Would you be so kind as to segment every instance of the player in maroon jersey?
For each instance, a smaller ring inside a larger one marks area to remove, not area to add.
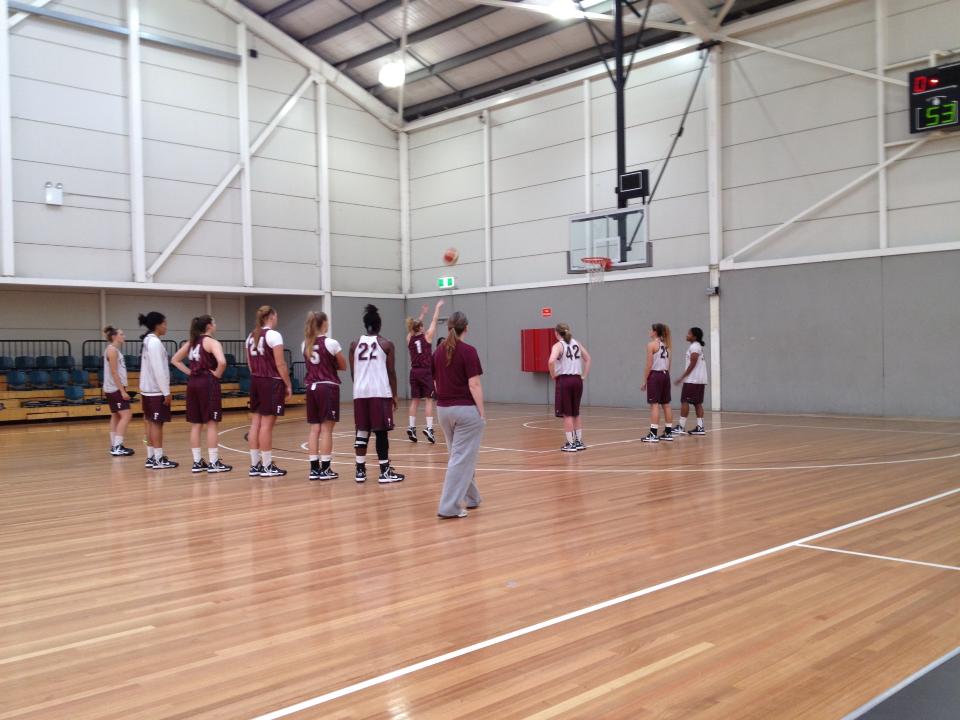
[[[407,430],[408,439],[412,442],[417,443],[416,420],[420,398],[425,400],[426,428],[423,433],[431,444],[436,443],[433,426],[433,403],[436,396],[432,371],[432,357],[431,344],[435,335],[439,314],[445,301],[441,300],[436,304],[431,323],[425,333],[423,327],[423,320],[428,310],[428,306],[424,305],[418,318],[407,317],[407,342],[410,359],[410,395],[409,422]]]
[[[310,463],[309,480],[333,480],[339,476],[331,469],[334,425],[339,421],[340,387],[339,371],[346,370],[347,365],[340,343],[327,336],[329,325],[327,315],[322,312],[311,311],[307,315],[304,331],[304,341],[301,349],[306,365],[306,386],[307,421],[310,427],[308,450]]]
[[[219,457],[218,426],[222,416],[222,406],[220,380],[227,366],[221,343],[212,336],[216,331],[216,321],[209,315],[203,315],[192,319],[190,330],[190,339],[180,347],[171,360],[172,365],[189,376],[186,397],[186,419],[191,425],[190,439],[193,458],[192,473],[219,473],[233,470],[232,466],[224,464]],[[206,429],[209,463],[203,460],[201,445],[201,429],[204,425]],[[183,363],[185,359],[189,359],[189,367]]]
[[[278,320],[277,311],[270,306],[262,306],[256,310],[254,326],[246,341],[247,359],[251,375],[250,410],[252,414],[251,425],[248,437],[251,459],[250,476],[279,477],[286,475],[286,471],[277,467],[272,458],[272,436],[276,418],[284,414],[285,400],[293,395],[289,373],[284,356],[283,337],[275,330]]]

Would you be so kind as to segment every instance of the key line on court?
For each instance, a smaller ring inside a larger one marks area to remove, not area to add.
[[[797,547],[861,557],[881,560],[892,561],[901,563],[954,571],[960,571],[960,567],[955,566],[896,557],[874,554],[829,547],[814,545],[803,543],[798,543]]]
[[[960,493],[960,486],[946,491],[791,541],[650,586],[576,610],[521,628],[430,658],[411,664],[277,710],[256,716],[253,720],[277,720],[403,677],[411,674],[547,628],[607,609],[666,589],[779,553],[785,550],[946,498]]]

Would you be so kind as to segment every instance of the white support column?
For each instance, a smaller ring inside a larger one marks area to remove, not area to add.
[[[398,133],[399,149],[400,210],[401,274],[401,293],[406,294],[411,293],[412,275],[411,246],[412,242],[410,228],[410,185],[409,162],[409,135],[402,131]]]
[[[315,115],[315,125],[317,136],[317,172],[318,216],[321,274],[321,289],[325,292],[328,305],[326,311],[329,316],[329,294],[332,288],[330,217],[329,190],[329,154],[327,106],[327,83],[321,76],[315,75],[316,86]]]
[[[483,141],[483,225],[485,276],[485,287],[492,287],[493,282],[492,249],[492,188],[490,111],[486,108],[482,113],[481,120],[483,127],[482,135]]]
[[[238,120],[240,157],[241,205],[241,237],[243,281],[244,286],[251,288],[254,284],[254,273],[252,223],[252,202],[250,172],[249,105],[248,94],[248,67],[247,26],[240,22],[237,26],[237,51],[241,58],[238,73]]]
[[[707,87],[707,151],[708,173],[709,282],[710,287],[720,288],[719,262],[723,256],[722,177],[722,46],[715,46],[709,52]],[[709,311],[711,410],[716,411],[721,409],[720,294],[712,294],[708,297]]]
[[[592,111],[591,79],[584,79],[582,83],[583,93],[584,150],[584,213],[592,213]]]
[[[127,0],[128,42],[127,68],[128,72],[128,125],[130,180],[130,209],[132,270],[134,282],[146,282],[145,231],[142,102],[140,31],[140,0]]]
[[[875,0],[875,36],[876,66],[878,74],[885,74],[887,47],[887,9],[885,0]],[[885,113],[886,105],[885,98],[886,90],[884,82],[878,80],[875,84],[876,101],[877,163],[882,165],[886,158],[886,123]],[[878,232],[879,246],[882,250],[888,247],[888,191],[887,172],[885,168],[878,173]]]
[[[13,215],[12,130],[11,114],[9,29],[6,20],[8,12],[8,0],[0,0],[0,16],[4,21],[0,30],[0,266],[3,276],[15,276],[14,228]]]

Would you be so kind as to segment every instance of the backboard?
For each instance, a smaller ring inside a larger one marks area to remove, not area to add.
[[[567,259],[567,271],[572,274],[584,273],[588,270],[582,261],[584,257],[609,257],[613,262],[610,271],[652,267],[652,245],[649,240],[649,206],[640,205],[621,209],[612,209],[570,216],[570,243]]]

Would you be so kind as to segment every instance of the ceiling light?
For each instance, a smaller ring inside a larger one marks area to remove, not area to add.
[[[546,7],[547,11],[556,18],[565,20],[575,18],[581,16],[581,9],[586,10],[605,1],[606,0],[581,0],[579,8],[575,0],[552,0]]]
[[[378,76],[378,80],[384,87],[391,88],[395,88],[404,84],[405,80],[405,69],[404,64],[400,61],[394,60],[383,65],[379,71]]]

